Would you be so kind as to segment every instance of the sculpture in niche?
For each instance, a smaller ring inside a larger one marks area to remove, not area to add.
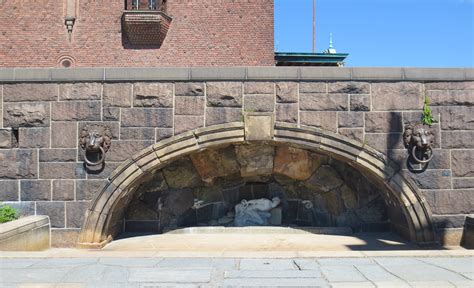
[[[275,208],[279,205],[281,201],[279,197],[275,197],[271,200],[265,198],[246,201],[245,199],[240,203],[235,206],[235,214],[234,225],[239,227],[246,226],[259,226],[268,225],[271,215],[270,211]]]
[[[79,142],[80,146],[83,151],[84,159],[87,165],[92,166],[102,165],[105,161],[105,156],[111,145],[112,134],[109,128],[105,126],[99,125],[86,125],[82,130],[80,136]],[[97,155],[98,160],[90,160],[90,155]]]
[[[428,125],[421,123],[410,123],[405,126],[405,131],[403,135],[404,145],[409,151],[410,157],[415,163],[420,164],[426,164],[433,159],[433,152],[432,147],[434,143],[434,134]]]

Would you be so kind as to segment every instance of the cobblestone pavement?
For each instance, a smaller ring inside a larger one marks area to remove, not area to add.
[[[107,258],[103,257],[85,258],[0,258],[0,287],[161,287],[185,287],[266,286],[270,287],[281,286],[316,287],[430,287],[474,287],[474,257],[457,256],[449,257],[412,257],[308,258],[279,259],[243,258]]]

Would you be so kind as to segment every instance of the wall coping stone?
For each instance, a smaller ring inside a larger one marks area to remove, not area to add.
[[[30,216],[22,218],[16,220],[1,224],[0,227],[0,241],[7,239],[11,237],[37,228],[42,227],[46,225],[49,227],[50,221],[48,216],[37,215],[35,216]]]
[[[271,67],[194,67],[190,68],[168,67],[160,67],[158,68],[72,68],[68,69],[62,68],[0,68],[0,83],[33,82],[84,82],[88,81],[101,82],[146,81],[239,81],[263,81],[267,80],[290,81],[323,81],[350,80],[357,81],[361,80],[369,81],[474,81],[474,68],[414,68],[392,67]]]

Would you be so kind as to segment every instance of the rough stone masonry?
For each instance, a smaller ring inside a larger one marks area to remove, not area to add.
[[[83,221],[84,213],[94,196],[114,169],[137,152],[159,141],[190,130],[225,123],[242,121],[246,112],[260,112],[273,113],[276,121],[320,128],[354,139],[381,151],[398,163],[405,174],[414,181],[424,196],[433,214],[433,220],[441,240],[449,244],[459,244],[466,214],[474,213],[474,74],[472,69],[330,68],[238,68],[76,69],[0,69],[0,201],[9,203],[20,211],[21,215],[49,215],[53,229],[53,246],[74,246]],[[405,123],[421,119],[425,96],[429,97],[433,113],[438,122],[431,127],[435,132],[434,158],[425,171],[416,174],[407,170],[406,161],[408,153],[403,144],[402,135]],[[110,128],[113,140],[103,170],[88,170],[84,168],[81,150],[78,145],[80,131],[86,124],[100,124]]]

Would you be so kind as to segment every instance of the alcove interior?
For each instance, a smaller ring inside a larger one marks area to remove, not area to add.
[[[344,162],[319,151],[286,145],[266,143],[234,144],[205,150],[184,156],[170,163],[163,168],[147,174],[144,181],[134,187],[112,219],[116,237],[121,238],[134,236],[164,233],[182,228],[193,227],[234,227],[235,206],[245,200],[280,198],[281,202],[278,206],[270,211],[271,216],[265,226],[279,226],[313,230],[344,228],[340,231],[363,232],[380,232],[395,231],[404,238],[408,238],[408,230],[407,221],[398,201],[391,195],[380,180],[359,170],[349,162]]]

